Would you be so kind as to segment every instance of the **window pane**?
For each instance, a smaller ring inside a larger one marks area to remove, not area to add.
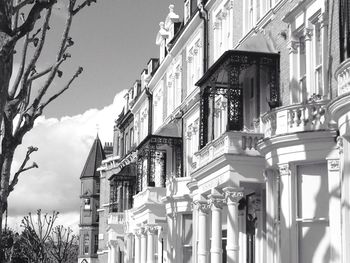
[[[329,203],[328,186],[327,169],[326,164],[314,164],[312,165],[298,166],[298,214],[299,218],[322,218],[328,217]]]

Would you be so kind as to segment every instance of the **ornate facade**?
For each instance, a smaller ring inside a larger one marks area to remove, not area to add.
[[[349,262],[350,227],[349,160],[350,79],[349,46],[349,1],[297,0],[185,0],[183,23],[171,4],[165,20],[161,24],[155,41],[159,47],[159,59],[151,59],[137,82],[128,92],[124,109],[116,124],[113,156],[104,161],[99,169],[101,176],[101,186],[99,236],[99,262],[172,263],[192,262],[207,263],[288,263]]]

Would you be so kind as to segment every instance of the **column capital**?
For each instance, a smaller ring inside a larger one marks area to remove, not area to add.
[[[297,54],[298,52],[298,48],[300,44],[299,41],[296,41],[292,40],[290,41],[289,41],[288,45],[289,53],[292,54]]]
[[[327,161],[328,165],[328,170],[331,171],[339,171],[340,167],[340,164],[339,159],[331,159]]]
[[[312,39],[313,31],[313,29],[305,27],[303,33],[305,37],[306,42],[307,41]]]
[[[230,187],[226,187],[222,190],[225,192],[225,197],[228,204],[230,203],[234,203],[238,204],[239,200],[243,198],[244,194],[243,188],[236,188]]]
[[[211,194],[208,196],[209,200],[209,204],[213,210],[214,209],[217,208],[217,209],[221,209],[223,208],[225,199],[224,196],[223,196],[219,194]]]
[[[157,232],[158,228],[158,226],[154,225],[147,225],[145,228],[145,232],[147,232],[147,234],[155,234]]]
[[[290,175],[290,168],[288,162],[287,164],[283,164],[279,165],[279,172],[280,176]]]
[[[210,209],[210,205],[208,201],[200,200],[196,200],[192,202],[193,207],[203,213],[208,213]]]

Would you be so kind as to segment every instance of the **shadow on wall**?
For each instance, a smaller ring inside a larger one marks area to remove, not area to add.
[[[333,218],[327,218],[329,214],[329,202],[332,197],[339,201],[341,192],[340,185],[338,187],[328,194],[328,171],[327,166],[325,166],[325,175],[321,176],[321,180],[319,189],[313,200],[315,202],[314,217],[325,217],[329,220],[321,224],[310,222],[296,222],[296,216],[298,212],[294,213],[291,226],[296,224],[295,231],[297,231],[296,240],[298,247],[298,255],[300,262],[316,263],[321,262],[327,263],[333,260],[338,260],[341,255],[336,251],[341,248],[335,248],[330,242],[330,238],[325,236],[330,234],[329,227],[329,221]],[[286,219],[280,210],[280,229],[283,229],[292,236],[292,231],[291,227],[287,227]],[[274,240],[267,240],[267,244],[272,251],[276,251],[276,245]],[[310,151],[309,147],[306,146],[304,150],[306,155],[304,160],[311,160]],[[274,156],[273,163],[280,163],[278,159],[277,149],[272,152],[271,156]],[[279,263],[290,262],[289,255],[282,255]],[[274,221],[270,214],[267,213],[267,224]],[[313,175],[317,177],[319,169],[313,172],[308,171],[307,175]],[[285,186],[281,179],[280,184],[280,192],[283,193]],[[349,203],[342,203],[342,210],[345,206],[349,211],[350,207]],[[289,251],[293,250],[292,249],[291,239],[286,242],[289,242]],[[266,229],[276,229],[275,225],[266,227]],[[294,195],[299,193],[299,189],[296,192],[288,193]],[[277,234],[271,232],[269,236],[274,236]],[[299,209],[299,217],[303,218],[300,212],[300,206]],[[280,236],[281,241],[287,237]],[[326,160],[323,160],[323,165],[326,165]],[[325,198],[328,202],[325,208]],[[322,240],[325,238],[329,240]],[[327,192],[324,192],[325,188]]]

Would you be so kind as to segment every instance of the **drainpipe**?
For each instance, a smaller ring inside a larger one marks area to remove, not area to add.
[[[209,45],[208,36],[208,12],[205,8],[205,6],[206,0],[201,0],[198,4],[199,11],[199,15],[200,17],[203,21],[203,44],[204,42],[203,49],[203,75],[208,69],[208,43]]]

